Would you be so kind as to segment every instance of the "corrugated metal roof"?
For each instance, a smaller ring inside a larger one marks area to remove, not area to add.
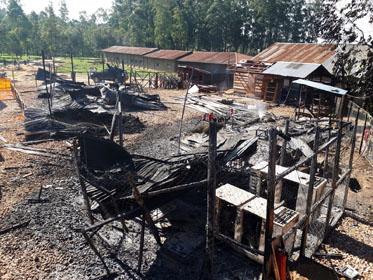
[[[308,86],[314,88],[329,92],[335,94],[339,95],[343,95],[347,94],[348,91],[340,88],[334,87],[324,84],[307,80],[301,79],[299,79],[292,82],[293,83],[300,84]]]
[[[152,48],[138,47],[120,46],[113,46],[102,50],[102,52],[113,53],[123,54],[140,55],[144,55],[153,52],[157,50],[157,48]]]
[[[275,43],[255,56],[254,59],[256,61],[260,61],[273,63],[281,61],[288,62],[313,63],[322,64],[335,55],[335,52],[337,45],[331,44],[321,44],[299,43]]]
[[[313,72],[320,67],[324,67],[320,64],[312,63],[303,63],[283,62],[278,62],[267,68],[264,72],[263,70],[263,74],[277,75],[280,76],[288,77],[305,78],[311,74]]]
[[[174,60],[185,56],[192,53],[191,51],[173,50],[167,50],[161,49],[163,50],[158,50],[154,52],[148,54],[144,56],[146,57],[149,58],[164,59],[169,60]]]
[[[242,59],[249,60],[253,57],[246,55],[233,52],[210,52],[196,51],[191,54],[178,60],[180,62],[191,62],[200,63],[221,64],[227,65],[230,64],[236,64],[239,58],[239,60],[244,60]]]

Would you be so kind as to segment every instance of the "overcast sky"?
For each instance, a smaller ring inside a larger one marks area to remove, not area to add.
[[[69,11],[69,17],[77,19],[79,16],[79,12],[86,11],[89,15],[95,12],[100,8],[109,9],[112,3],[112,0],[65,0],[67,7]],[[37,12],[37,13],[45,9],[45,8],[51,1],[57,14],[60,4],[61,0],[52,0],[50,1],[46,0],[21,0],[22,6],[25,12],[28,14],[33,11]]]

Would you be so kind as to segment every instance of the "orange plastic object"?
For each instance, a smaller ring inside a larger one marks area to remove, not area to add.
[[[287,256],[285,252],[280,251],[276,251],[276,259],[279,272],[281,280],[286,280],[287,278]]]

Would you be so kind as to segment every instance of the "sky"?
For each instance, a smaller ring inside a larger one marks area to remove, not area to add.
[[[65,0],[69,13],[69,17],[75,19],[79,19],[79,12],[86,11],[90,15],[97,11],[97,9],[102,8],[107,9],[111,8],[112,0]],[[38,13],[43,10],[47,7],[50,1],[53,5],[57,14],[60,4],[61,0],[21,0],[22,6],[25,12],[28,14],[34,11]]]

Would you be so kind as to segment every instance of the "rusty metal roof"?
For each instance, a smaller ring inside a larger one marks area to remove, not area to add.
[[[231,64],[235,64],[241,60],[249,60],[253,58],[250,56],[234,52],[210,52],[196,51],[191,54],[184,57],[178,60],[180,62],[191,62],[200,63],[221,64],[226,65]]]
[[[192,53],[191,51],[173,50],[166,50],[162,49],[148,54],[144,56],[148,58],[162,59],[169,60],[173,60],[184,57],[185,56]]]
[[[265,70],[264,69],[263,74],[276,75],[286,77],[306,78],[320,67],[324,67],[322,65],[314,63],[309,63],[281,62],[277,62]]]
[[[322,64],[328,60],[335,55],[336,51],[337,45],[331,44],[322,44],[300,43],[275,43],[255,56],[254,57],[254,61],[260,61],[273,63],[281,61],[286,62],[313,63]]]
[[[140,55],[144,55],[155,51],[159,49],[155,48],[152,48],[138,47],[120,46],[111,46],[111,47],[104,49],[102,49],[102,52],[112,53],[123,54]]]

